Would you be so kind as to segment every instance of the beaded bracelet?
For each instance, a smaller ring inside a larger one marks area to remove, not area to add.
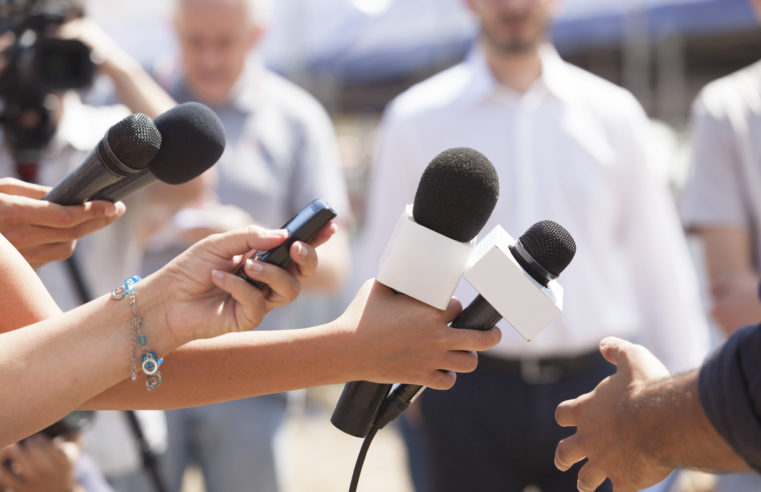
[[[161,384],[162,378],[159,368],[163,362],[163,358],[158,359],[156,353],[148,349],[146,336],[142,331],[142,326],[143,320],[138,311],[135,290],[135,284],[142,279],[139,275],[134,275],[124,280],[124,285],[116,288],[111,292],[111,297],[116,300],[122,299],[125,295],[129,298],[133,316],[132,325],[130,358],[131,356],[131,368],[130,379],[134,382],[137,378],[137,346],[140,345],[142,353],[140,357],[142,373],[146,374],[146,387],[148,391],[153,391]]]

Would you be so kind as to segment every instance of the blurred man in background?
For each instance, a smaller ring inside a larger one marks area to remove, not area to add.
[[[552,0],[467,0],[467,4],[481,26],[478,43],[464,62],[416,85],[395,99],[386,110],[372,179],[362,257],[364,266],[374,268],[404,204],[411,201],[421,172],[433,156],[447,147],[470,146],[486,154],[500,174],[500,199],[484,232],[499,224],[516,237],[539,219],[552,219],[565,226],[577,242],[577,255],[560,280],[565,289],[564,314],[529,344],[509,329],[498,347],[480,357],[478,369],[471,375],[461,375],[450,393],[426,391],[407,423],[419,424],[429,454],[431,491],[575,490],[576,473],[559,473],[553,466],[555,443],[570,433],[553,422],[557,403],[591,389],[614,369],[597,352],[598,341],[608,334],[639,341],[659,355],[669,368],[678,370],[699,364],[707,349],[707,329],[696,287],[696,278],[667,184],[661,180],[647,151],[650,123],[631,93],[563,61],[548,41],[547,30],[558,5]],[[476,296],[472,289],[463,285],[456,294],[466,304]]]
[[[688,232],[696,234],[702,243],[708,277],[712,316],[724,335],[729,336],[744,326],[761,322],[761,301],[759,297],[761,254],[761,142],[761,61],[711,83],[701,91],[693,105],[690,173],[687,180],[682,201],[682,218]],[[719,490],[737,492],[761,490],[761,477],[755,474],[723,476],[719,478]],[[757,17],[761,17],[761,0],[751,0]]]
[[[299,88],[265,68],[256,50],[265,31],[265,2],[252,0],[176,0],[174,24],[180,49],[180,61],[158,65],[156,77],[177,101],[197,100],[213,108],[224,123],[228,145],[216,168],[216,184],[200,206],[182,211],[168,223],[158,228],[146,258],[145,271],[152,271],[200,236],[252,222],[269,227],[280,227],[316,197],[324,200],[338,212],[337,222],[344,227],[350,214],[333,127],[328,115],[315,99]],[[209,406],[168,412],[169,445],[165,461],[170,490],[179,491],[184,469],[191,462],[197,463],[202,470],[207,490],[218,492],[259,491],[271,492],[279,489],[273,443],[285,420],[286,394],[276,394]],[[339,232],[320,251],[320,269],[304,288],[330,292],[339,288],[349,262],[348,241],[345,232]],[[278,310],[269,315],[258,329],[274,329],[291,326],[292,311]]]

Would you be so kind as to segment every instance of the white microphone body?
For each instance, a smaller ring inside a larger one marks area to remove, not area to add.
[[[563,303],[563,287],[555,280],[549,281],[547,287],[543,286],[521,267],[509,248],[516,245],[516,240],[500,226],[498,225],[476,245],[470,264],[464,272],[464,277],[523,338],[530,342],[542,330],[561,314]]]
[[[418,224],[414,221],[412,204],[408,204],[400,217],[381,257],[376,279],[381,283],[399,292],[442,310],[446,308],[465,270],[468,266],[474,250],[475,239],[469,242],[459,242]]]

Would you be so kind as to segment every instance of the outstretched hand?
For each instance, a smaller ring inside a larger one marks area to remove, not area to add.
[[[658,464],[647,444],[650,437],[650,422],[639,417],[639,413],[646,404],[639,397],[648,384],[670,375],[669,371],[653,354],[643,347],[614,337],[608,337],[601,341],[600,350],[605,359],[617,366],[617,372],[601,381],[595,389],[572,400],[562,402],[556,409],[556,422],[563,427],[574,426],[578,429],[575,434],[559,442],[556,450],[555,466],[562,471],[566,471],[577,462],[589,458],[578,472],[578,491],[593,491],[609,477],[616,491],[635,491],[657,483],[664,479],[673,469]]]
[[[245,262],[245,272],[252,279],[267,283],[266,287],[258,289],[233,273],[238,267],[244,254],[254,250],[269,250],[281,244],[287,237],[286,230],[271,230],[253,226],[211,236],[197,243],[149,278],[158,283],[165,311],[167,325],[179,345],[194,339],[207,338],[231,332],[250,330],[258,325],[266,313],[295,299],[300,291],[300,282],[314,274],[317,267],[317,256],[315,247],[324,242],[336,231],[332,223],[323,228],[309,244],[297,241],[290,247],[290,255],[293,261],[286,269],[250,259]]]

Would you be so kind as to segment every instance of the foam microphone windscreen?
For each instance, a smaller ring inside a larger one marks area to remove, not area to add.
[[[482,153],[468,147],[459,147],[446,150],[437,155],[428,165],[422,174],[413,203],[413,216],[416,223],[456,241],[465,242],[472,240],[487,222],[497,201],[499,193],[498,175],[493,165]]]
[[[205,105],[195,102],[188,102],[179,105],[156,117],[154,121],[161,134],[163,141],[161,149],[158,154],[148,166],[152,174],[162,182],[173,184],[183,183],[201,174],[215,163],[224,151],[226,139],[224,127],[216,114]]]

